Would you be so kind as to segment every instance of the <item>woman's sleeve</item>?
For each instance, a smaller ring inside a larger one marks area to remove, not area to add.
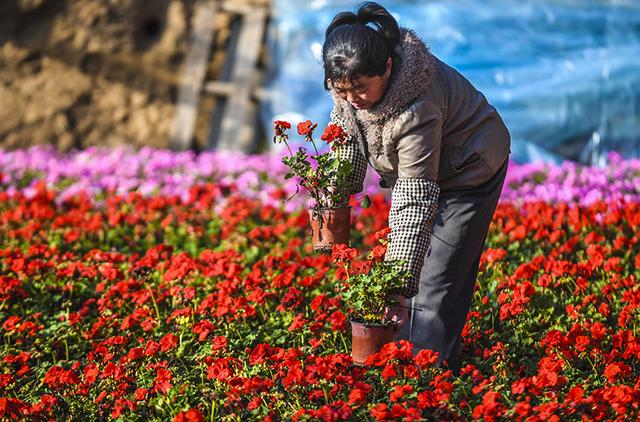
[[[438,209],[439,186],[436,181],[438,172],[442,129],[442,115],[435,105],[422,103],[400,117],[395,127],[400,134],[397,141],[398,163],[398,178],[393,188],[389,220],[390,233],[385,260],[399,259],[404,260],[404,267],[411,275],[403,287],[393,292],[409,298],[418,294],[420,277],[425,257],[430,245],[433,221]]]
[[[350,187],[349,194],[354,194],[362,191],[367,169],[367,162],[358,145],[356,137],[349,133],[349,137],[345,145],[336,146],[336,150],[332,150],[330,154],[332,158],[339,155],[340,159],[345,159],[351,162],[353,166],[353,169],[351,173],[347,178],[347,182]],[[340,126],[346,131],[348,130],[341,119],[333,112],[331,114],[331,122]]]

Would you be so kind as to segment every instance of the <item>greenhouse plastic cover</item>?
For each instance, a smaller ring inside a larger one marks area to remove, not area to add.
[[[640,1],[553,0],[504,1],[494,0],[418,1],[381,2],[396,18],[400,25],[414,29],[429,46],[434,54],[458,70],[482,92],[501,114],[512,135],[512,158],[518,162],[574,160],[586,163],[604,165],[607,151],[616,150],[626,157],[640,157]],[[358,3],[335,0],[319,0],[308,2],[296,0],[275,0],[275,15],[270,41],[275,69],[269,84],[273,99],[261,110],[262,120],[270,132],[273,119],[285,119],[295,123],[308,118],[325,126],[332,105],[330,95],[323,89],[321,53],[324,31],[336,13],[357,8]]]

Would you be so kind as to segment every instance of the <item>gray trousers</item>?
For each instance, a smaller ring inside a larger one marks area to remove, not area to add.
[[[444,360],[456,374],[459,369],[460,336],[469,311],[485,239],[503,187],[508,165],[506,162],[502,167],[489,181],[478,187],[470,189],[440,191],[438,212],[434,220],[430,248],[425,258],[419,285],[419,293],[409,301],[408,305],[422,311],[409,311],[409,319],[399,332],[397,338],[411,341],[414,345],[414,353],[426,348],[439,352],[439,365],[443,365]]]

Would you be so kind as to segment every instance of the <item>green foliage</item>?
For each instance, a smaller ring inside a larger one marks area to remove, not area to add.
[[[300,147],[294,154],[288,143],[287,127],[278,127],[275,139],[285,143],[290,157],[283,157],[282,161],[290,170],[285,176],[286,180],[296,177],[298,181],[298,185],[304,188],[315,201],[315,208],[329,208],[343,205],[348,202],[350,183],[349,178],[353,171],[353,164],[348,160],[340,159],[338,144],[336,140],[329,151],[320,154],[313,139],[313,131],[317,125],[311,125],[309,121],[309,127],[304,139],[312,144],[315,154],[309,155],[305,147]],[[315,160],[315,166],[311,163]]]
[[[350,275],[344,289],[341,293],[342,299],[353,309],[352,314],[352,319],[359,320],[368,323],[380,323],[384,314],[385,309],[390,303],[390,294],[394,289],[401,288],[409,274],[402,268],[401,261],[382,261],[375,263],[367,273],[363,273]]]

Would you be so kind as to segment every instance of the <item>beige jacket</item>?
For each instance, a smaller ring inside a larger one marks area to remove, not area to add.
[[[471,188],[479,185],[491,178],[508,158],[510,145],[510,135],[503,121],[493,106],[488,103],[484,95],[473,87],[471,83],[458,72],[432,55],[421,40],[410,30],[403,29],[399,53],[401,60],[392,72],[388,90],[381,102],[371,110],[356,110],[346,101],[334,95],[334,108],[331,119],[344,122],[347,131],[354,134],[362,153],[371,165],[381,175],[383,187],[393,187],[398,177],[421,177],[436,181],[441,189]]]
[[[382,100],[370,110],[357,110],[332,92],[334,104],[330,119],[341,126],[351,135],[348,144],[340,148],[340,157],[350,159],[354,166],[351,183],[353,193],[362,191],[367,162],[380,174],[380,186],[393,188],[389,222],[391,233],[385,259],[402,259],[412,277],[399,292],[408,298],[418,293],[419,279],[425,256],[429,246],[433,220],[437,211],[440,190],[471,188],[478,186],[489,180],[509,158],[510,135],[494,107],[461,74],[432,55],[422,41],[410,30],[402,29],[400,45],[397,50],[400,60],[395,62],[386,92]]]

